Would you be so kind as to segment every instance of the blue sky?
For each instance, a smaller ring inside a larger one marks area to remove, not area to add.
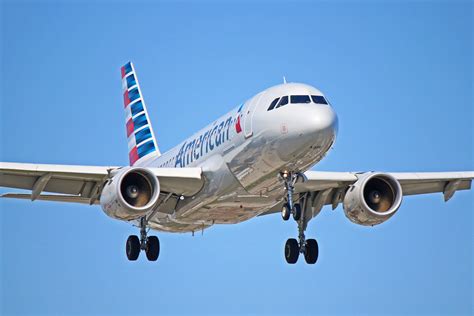
[[[219,2],[97,3],[21,2],[6,1],[1,4],[1,161],[94,165],[128,165],[128,160],[121,93],[120,66],[128,60],[134,61],[161,150],[167,150],[217,117],[263,89],[286,80],[314,85],[326,94],[339,115],[339,133],[335,148],[315,170],[348,171],[374,170],[393,171],[440,171],[473,170],[473,2],[444,1],[338,2]],[[153,264],[141,258],[135,263],[127,262],[123,246],[128,235],[138,232],[133,226],[108,218],[99,207],[22,201],[0,201],[1,237],[1,315],[73,314],[78,315],[159,314],[291,314],[425,314],[464,315],[473,313],[473,192],[460,192],[446,205],[440,194],[406,198],[400,210],[390,221],[373,228],[356,226],[345,218],[341,206],[334,212],[327,208],[309,224],[307,236],[319,239],[320,257],[315,267],[304,264],[303,260],[292,266],[286,264],[282,252],[286,239],[297,235],[295,222],[283,222],[279,215],[260,217],[238,225],[216,226],[197,236],[159,233],[162,249],[159,261]]]

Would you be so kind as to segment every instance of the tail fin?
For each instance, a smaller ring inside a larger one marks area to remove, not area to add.
[[[129,158],[131,166],[153,157],[161,156],[149,118],[146,107],[136,75],[133,63],[129,62],[121,68],[122,83],[125,113],[126,115],[126,128],[128,140]]]

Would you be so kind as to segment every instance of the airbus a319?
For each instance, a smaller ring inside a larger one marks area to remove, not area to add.
[[[126,242],[126,257],[133,262],[143,250],[149,261],[156,261],[160,252],[159,238],[147,234],[149,228],[158,231],[180,233],[200,231],[217,224],[234,224],[267,214],[280,213],[283,220],[294,219],[297,223],[298,230],[296,237],[287,240],[284,249],[285,260],[291,264],[296,263],[301,253],[308,264],[315,264],[320,253],[316,239],[306,239],[305,232],[309,221],[318,215],[326,204],[334,209],[341,203],[348,220],[360,225],[371,226],[380,224],[391,218],[400,208],[403,196],[441,192],[447,202],[456,191],[470,189],[474,172],[395,173],[385,172],[327,172],[307,171],[324,158],[335,142],[338,129],[338,116],[322,92],[307,84],[287,83],[268,88],[247,100],[165,153],[160,152],[140,88],[133,64],[128,62],[121,70],[130,166],[117,167],[0,163],[0,186],[32,191],[5,193],[1,197],[100,205],[103,211],[112,218],[135,224],[139,229],[139,235],[129,236]]]

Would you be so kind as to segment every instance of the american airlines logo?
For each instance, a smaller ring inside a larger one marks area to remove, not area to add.
[[[184,142],[175,160],[175,167],[184,167],[189,164],[217,148],[230,139],[230,129],[232,125],[235,125],[235,129],[237,134],[241,132],[242,130],[240,122],[241,118],[241,113],[242,106],[238,109],[237,118],[233,119],[232,116],[223,121],[216,123],[208,130],[193,140]]]

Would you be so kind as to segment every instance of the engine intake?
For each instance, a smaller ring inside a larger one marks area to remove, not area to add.
[[[145,168],[126,168],[118,172],[112,179],[107,182],[102,191],[100,202],[105,213],[114,218],[125,220],[129,220],[138,218],[146,214],[156,203],[159,197],[160,187],[157,177],[149,170]]]
[[[396,213],[402,203],[402,189],[400,184],[394,177],[389,174],[381,173],[368,173],[362,175],[349,189],[345,196],[343,205],[345,214],[352,222],[366,226],[371,226],[383,223]]]
[[[130,172],[121,179],[120,189],[121,193],[126,203],[127,203],[131,206],[140,208],[146,206],[150,201],[152,197],[154,189],[149,178],[141,173],[137,172]]]

